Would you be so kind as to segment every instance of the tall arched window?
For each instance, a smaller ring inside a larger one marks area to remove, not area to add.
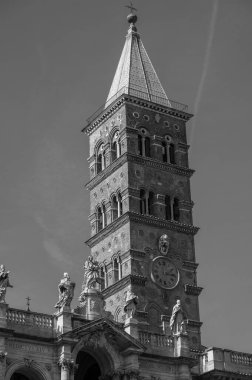
[[[169,195],[166,195],[165,198],[165,216],[166,220],[171,220],[171,200]]]
[[[148,203],[148,214],[150,215],[154,215],[154,194],[153,192],[149,192]]]
[[[106,209],[105,204],[102,204],[102,226],[104,229],[107,225],[107,220]]]
[[[116,159],[120,157],[121,153],[121,143],[119,133],[120,132],[116,131],[113,137],[111,147],[111,158],[112,162]]]
[[[117,197],[118,199],[118,216],[121,216],[123,213],[123,208],[122,197],[120,193],[119,193]]]
[[[169,150],[170,156],[170,162],[171,164],[175,164],[176,163],[175,160],[175,147],[173,143],[171,143],[170,146]]]
[[[144,140],[145,146],[145,156],[147,157],[151,157],[150,143],[150,139],[149,137],[145,137],[145,142]]]
[[[178,198],[174,198],[173,203],[173,218],[175,221],[179,221],[180,217],[179,202]]]
[[[115,194],[112,198],[111,205],[112,217],[112,221],[113,221],[118,218],[118,209],[117,198]]]
[[[106,160],[105,155],[104,144],[101,144],[97,152],[96,162],[97,166],[97,174],[103,170],[105,169],[106,165]]]
[[[103,227],[103,223],[102,208],[100,207],[98,207],[97,212],[97,232],[99,232]]]
[[[172,138],[169,136],[165,136],[165,138],[163,142],[162,143],[162,154],[163,162],[169,163],[171,164],[175,164],[175,146],[173,142],[172,143]]]
[[[116,257],[113,261],[113,267],[114,279],[114,283],[118,281],[119,279],[119,265],[118,260]]]
[[[112,221],[113,221],[119,217],[123,214],[123,208],[122,197],[120,193],[117,193],[119,194],[113,196],[111,200],[112,219]]]
[[[138,135],[138,154],[145,157],[151,157],[151,149],[150,138],[146,129],[142,128],[141,128]]]
[[[146,214],[147,209],[146,205],[147,207],[146,202],[146,195],[145,190],[141,189],[140,192],[140,213],[142,214]]]

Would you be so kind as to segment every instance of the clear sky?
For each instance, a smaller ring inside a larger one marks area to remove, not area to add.
[[[127,29],[125,0],[0,0],[0,40],[1,47],[0,70],[0,169],[1,176],[0,199],[0,260],[11,272],[11,278],[14,288],[8,290],[7,299],[11,307],[24,308],[27,296],[32,297],[31,310],[51,313],[58,298],[57,286],[63,272],[68,271],[77,285],[74,305],[79,295],[83,274],[82,265],[89,252],[84,243],[89,237],[89,195],[84,186],[88,179],[88,138],[80,132],[86,118],[105,102],[122,49]],[[195,118],[188,126],[190,148],[190,166],[197,171],[192,179],[192,198],[194,202],[194,224],[202,228],[196,238],[196,253],[199,264],[198,283],[205,288],[200,297],[200,310],[203,323],[201,343],[244,351],[251,351],[252,332],[251,327],[252,308],[251,207],[251,132],[252,4],[252,0],[135,0],[139,20],[137,25],[145,47],[169,98],[189,105],[191,112],[197,111]]]

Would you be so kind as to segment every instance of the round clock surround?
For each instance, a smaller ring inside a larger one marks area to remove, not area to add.
[[[166,257],[162,256],[157,256],[159,257],[154,258],[152,262],[151,271],[151,278],[154,283],[163,288],[168,289],[170,290],[175,288],[178,284],[179,283],[180,275],[178,270],[174,263]]]

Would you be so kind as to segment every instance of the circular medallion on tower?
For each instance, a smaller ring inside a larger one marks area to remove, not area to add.
[[[179,281],[179,272],[175,265],[168,259],[168,258],[161,256],[155,258],[152,262],[151,277],[152,281],[158,285],[159,286],[166,289],[172,289],[176,287]]]

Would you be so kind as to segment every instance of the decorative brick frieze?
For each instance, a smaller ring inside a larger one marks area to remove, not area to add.
[[[128,152],[127,157],[128,161],[134,162],[144,166],[151,167],[151,168],[160,170],[183,176],[189,177],[189,178],[193,175],[194,171],[194,170],[174,164],[166,163],[161,162],[152,158],[147,157],[143,157],[138,155],[129,154]]]
[[[189,284],[184,284],[184,289],[186,294],[190,295],[199,296],[203,289],[202,287],[199,287],[195,285]]]
[[[118,158],[112,163],[102,171],[99,173],[86,184],[86,188],[91,191],[92,189],[106,179],[125,163],[131,161],[129,162],[134,162],[139,164],[143,166],[152,167],[152,168],[164,171],[183,176],[190,178],[193,174],[194,170],[181,166],[173,164],[164,163],[159,160],[153,158],[145,157],[140,156],[135,154],[125,152],[123,155]]]
[[[91,116],[87,121],[87,126],[83,128],[82,132],[84,132],[88,135],[90,135],[98,128],[100,124],[105,122],[109,118],[125,104],[129,103],[130,104],[135,104],[146,109],[151,109],[165,115],[170,115],[179,119],[183,120],[188,121],[193,115],[184,111],[181,111],[174,108],[165,107],[165,106],[150,102],[150,101],[140,99],[131,95],[123,94],[113,102],[110,106],[105,109],[101,109],[101,112],[97,111],[93,117]]]
[[[174,221],[169,221],[157,218],[157,217],[130,212],[127,212],[121,216],[96,234],[86,241],[86,244],[91,248],[96,244],[102,240],[114,231],[127,223],[127,222],[132,221],[148,225],[152,225],[156,227],[164,228],[175,231],[180,232],[191,235],[195,235],[198,232],[199,228],[191,225],[189,225]]]

